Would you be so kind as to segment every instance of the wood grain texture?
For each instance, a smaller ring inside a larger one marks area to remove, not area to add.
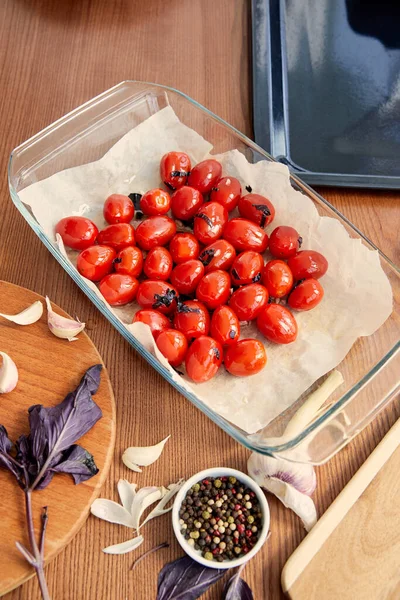
[[[78,384],[85,371],[91,366],[103,362],[94,345],[85,333],[81,333],[75,342],[70,342],[55,337],[48,329],[46,310],[40,320],[24,328],[0,318],[0,349],[11,356],[17,366],[19,373],[18,386],[0,400],[0,423],[6,427],[10,439],[14,441],[21,435],[29,432],[27,408],[35,404],[50,406],[57,404]],[[103,369],[100,387],[94,399],[103,412],[103,417],[92,430],[82,437],[79,443],[93,455],[100,473],[76,487],[69,475],[56,476],[49,487],[33,494],[33,512],[37,534],[40,530],[40,514],[43,506],[48,506],[49,516],[45,547],[45,562],[52,560],[82,527],[89,513],[90,505],[98,495],[110,469],[115,439],[115,406],[113,393],[107,372]],[[17,540],[30,549],[25,520],[24,497],[13,476],[5,470],[0,469],[0,596],[32,577],[34,573],[15,546]],[[45,299],[37,294],[15,285],[0,280],[0,305],[2,311],[16,314],[38,299],[45,305]],[[55,306],[55,310],[60,314],[68,315]]]
[[[0,7],[0,144],[1,170],[5,173],[8,157],[12,148],[78,105],[122,80],[136,79],[167,84],[182,90],[251,137],[252,129],[250,2],[245,0],[64,0],[2,0]],[[47,251],[10,202],[5,174],[0,183],[0,277],[48,295],[72,314],[77,314],[88,323],[90,335],[101,353],[109,371],[117,403],[117,440],[113,466],[101,495],[116,499],[115,483],[121,476],[140,484],[165,484],[209,466],[225,465],[245,470],[248,453],[184,399],[142,360],[98,312]],[[180,554],[167,516],[150,523],[145,532],[143,551],[168,539],[172,546],[152,556],[131,574],[128,569],[133,557],[105,557],[99,550],[106,545],[127,539],[130,532],[91,518],[67,548],[48,566],[47,573],[54,600],[123,600],[127,598],[150,600],[155,597],[157,573],[164,563]],[[394,260],[398,259],[399,193],[339,190],[322,190],[325,195]],[[305,534],[298,519],[274,499],[270,498],[272,534],[268,543],[243,573],[258,600],[281,598],[280,573],[283,565]],[[400,411],[394,404],[332,461],[318,470],[317,509],[322,514],[395,420]],[[159,461],[138,475],[127,472],[120,460],[121,452],[129,445],[157,442],[171,432],[172,437]],[[8,596],[6,600],[39,599],[37,583],[33,580]],[[222,583],[204,596],[204,600],[219,600]]]
[[[400,480],[398,476],[400,465],[400,420],[393,427],[348,484],[286,564],[282,576],[283,587],[291,600],[318,600],[322,597],[326,600],[349,600],[363,598],[370,600],[391,600],[400,597],[400,576],[399,569],[400,543],[400,523],[397,499],[400,493]]]

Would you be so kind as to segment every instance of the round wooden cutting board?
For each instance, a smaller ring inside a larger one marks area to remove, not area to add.
[[[0,313],[16,314],[37,300],[42,300],[44,307],[43,315],[38,322],[27,326],[19,326],[0,317],[0,350],[9,354],[19,369],[19,381],[14,391],[0,396],[0,424],[5,426],[12,441],[21,435],[29,432],[27,410],[31,405],[40,404],[47,406],[58,404],[66,395],[76,387],[87,368],[103,361],[86,333],[79,334],[77,341],[71,342],[57,338],[49,331],[44,298],[33,292],[15,285],[0,281]],[[103,417],[96,424],[78,443],[93,454],[99,473],[91,479],[75,486],[72,477],[64,474],[56,475],[46,490],[33,492],[33,510],[37,536],[39,532],[42,506],[48,506],[49,521],[46,534],[45,555],[46,563],[50,560],[67,544],[83,525],[89,513],[90,505],[98,495],[109,470],[115,441],[115,406],[113,393],[107,372],[103,368],[99,390],[93,398],[103,411]],[[18,551],[14,542],[19,541],[29,548],[25,519],[24,496],[13,476],[0,466],[0,597],[20,585],[35,573]],[[68,317],[64,311],[53,305],[56,312]]]

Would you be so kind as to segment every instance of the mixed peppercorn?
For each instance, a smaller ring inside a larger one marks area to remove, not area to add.
[[[262,528],[262,511],[257,497],[255,493],[234,477],[223,476],[216,478],[210,477],[195,484],[188,491],[179,511],[181,533],[185,538],[190,546],[199,551],[204,558],[220,562],[241,557],[249,552],[257,542]]]

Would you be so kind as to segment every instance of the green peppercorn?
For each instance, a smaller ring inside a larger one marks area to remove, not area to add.
[[[247,518],[247,522],[250,524],[254,523],[254,519],[255,520],[253,516],[251,515],[250,514]]]
[[[205,511],[202,512],[202,516],[204,520],[209,520],[211,516],[211,513],[205,510]]]
[[[197,531],[193,531],[190,533],[190,537],[193,539],[197,539],[201,536],[200,535],[199,531],[195,530]]]
[[[234,518],[231,516],[229,516],[227,520],[228,522],[228,524],[230,524],[234,523]]]
[[[236,477],[232,476],[229,477],[229,481],[231,484],[235,484],[237,480]]]
[[[204,557],[207,560],[213,560],[213,554],[210,552],[205,552]]]
[[[197,483],[193,485],[191,489],[194,491],[192,492],[199,492],[200,488],[200,484]]]
[[[222,485],[222,481],[220,479],[216,479],[214,482],[214,487],[218,489],[219,487],[220,489]]]

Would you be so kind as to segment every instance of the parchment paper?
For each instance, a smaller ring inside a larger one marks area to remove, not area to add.
[[[303,238],[302,248],[322,251],[329,263],[328,273],[321,279],[325,292],[324,299],[315,310],[295,314],[300,331],[296,342],[287,346],[271,344],[259,334],[254,324],[243,325],[241,338],[255,337],[264,341],[269,363],[261,373],[247,378],[235,378],[221,368],[215,378],[203,384],[193,384],[186,376],[180,377],[159,353],[147,326],[139,323],[132,325],[132,317],[139,307],[134,303],[121,308],[109,308],[149,350],[155,354],[170,371],[173,378],[197,395],[204,403],[231,422],[251,434],[262,428],[292,404],[316,380],[340,363],[358,337],[370,335],[383,324],[392,311],[392,292],[389,282],[380,265],[378,253],[362,245],[361,240],[350,238],[345,229],[337,219],[320,217],[311,199],[291,187],[288,168],[281,164],[265,161],[250,165],[243,154],[235,150],[216,156],[223,166],[223,173],[237,177],[244,187],[251,184],[253,191],[267,196],[276,207],[276,217],[267,232],[282,224],[294,226]],[[103,201],[112,193],[144,192],[149,189],[160,186],[159,163],[161,156],[169,150],[186,151],[194,164],[209,155],[213,147],[200,136],[179,121],[170,106],[156,113],[124,136],[99,161],[62,171],[19,192],[21,200],[29,206],[46,234],[57,245],[53,228],[61,218],[71,215],[86,215],[100,227],[106,226],[102,214]],[[68,250],[67,255],[74,265],[77,253]],[[85,279],[87,284],[101,296],[94,284]],[[59,248],[65,254],[61,241]]]

